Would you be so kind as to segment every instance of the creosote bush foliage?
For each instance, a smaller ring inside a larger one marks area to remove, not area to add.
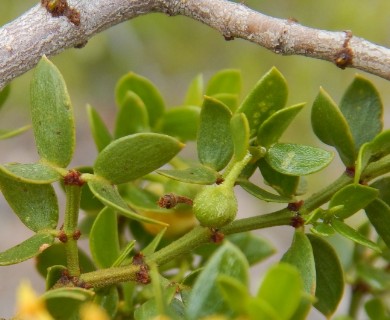
[[[76,142],[72,104],[60,71],[44,56],[36,67],[31,84],[31,110],[32,128],[40,160],[35,163],[8,163],[0,165],[0,190],[23,225],[35,232],[32,237],[0,254],[0,265],[12,265],[34,257],[38,272],[45,278],[47,291],[38,298],[25,283],[20,288],[21,302],[16,319],[89,319],[93,313],[95,319],[305,319],[313,307],[329,319],[336,311],[346,286],[351,290],[349,314],[338,319],[352,319],[362,312],[367,319],[390,319],[388,303],[390,252],[390,180],[387,174],[390,170],[390,131],[383,129],[382,119],[383,107],[378,93],[371,83],[361,76],[355,76],[338,105],[324,89],[320,90],[311,108],[311,126],[318,139],[330,147],[325,150],[316,146],[302,145],[280,138],[305,104],[286,105],[288,90],[284,76],[275,68],[263,75],[244,99],[240,100],[241,76],[238,70],[221,70],[204,85],[202,75],[196,76],[190,84],[181,106],[167,109],[159,91],[148,79],[133,73],[126,74],[118,81],[115,92],[117,109],[115,128],[111,133],[93,106],[87,106],[89,124],[99,154],[83,167],[69,168]],[[295,231],[291,245],[280,261],[267,270],[259,287],[254,293],[249,290],[249,268],[275,253],[272,244],[250,231],[275,226],[291,226]],[[277,203],[280,210],[237,220],[236,188],[241,188],[261,201]],[[335,157],[339,157],[346,168],[335,181],[314,192],[305,183],[304,176],[321,172]],[[355,244],[343,266],[334,248],[327,239],[335,233]],[[52,185],[58,181],[66,195],[65,217],[60,222],[57,196]],[[198,160],[181,157],[181,150],[191,141],[195,142]],[[351,227],[348,219],[363,210],[366,220],[358,229]],[[90,255],[78,248],[79,237],[88,237]],[[259,186],[251,178],[256,171],[260,173],[267,186]],[[6,138],[26,130],[29,126],[1,135]],[[8,88],[0,93],[0,105],[6,101]]]

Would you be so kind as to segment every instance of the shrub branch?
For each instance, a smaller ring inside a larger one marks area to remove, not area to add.
[[[359,69],[386,79],[390,80],[390,49],[375,44],[355,36],[349,31],[333,32],[305,27],[294,21],[274,18],[252,10],[244,5],[222,0],[134,0],[130,1],[114,0],[95,0],[91,1],[69,0],[67,14],[54,15],[45,5],[46,1],[37,5],[15,20],[0,28],[0,89],[4,87],[8,82],[34,67],[42,55],[53,56],[71,47],[81,47],[94,35],[112,26],[141,15],[157,12],[173,15],[183,15],[199,21],[217,30],[228,40],[239,38],[253,42],[276,53],[284,55],[300,55],[329,61],[343,69],[347,67]]]

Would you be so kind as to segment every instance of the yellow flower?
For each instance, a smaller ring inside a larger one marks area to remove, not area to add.
[[[29,282],[22,282],[18,288],[17,297],[17,315],[15,319],[20,320],[54,320],[49,313],[46,308],[43,300],[37,296],[31,286]]]
[[[83,305],[80,311],[81,320],[110,320],[108,316],[104,310],[100,307],[97,305],[92,303],[88,303],[88,304]]]

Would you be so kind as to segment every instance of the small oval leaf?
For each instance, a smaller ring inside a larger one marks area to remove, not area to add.
[[[282,195],[273,194],[263,189],[262,189],[251,182],[247,180],[243,179],[239,179],[237,182],[242,188],[252,195],[262,200],[269,202],[283,203],[287,203],[291,202],[292,198],[288,197],[280,196]]]
[[[199,74],[192,80],[187,90],[183,105],[186,105],[201,106],[203,99],[203,75]]]
[[[261,125],[257,133],[257,139],[260,145],[268,148],[271,145],[277,142],[287,128],[299,112],[301,111],[305,104],[301,103],[290,107],[279,110],[274,113],[267,118]]]
[[[269,148],[265,158],[272,168],[279,172],[284,174],[297,176],[302,175],[307,175],[319,171],[328,165],[334,157],[332,153],[322,149],[304,145],[284,143],[277,143]]]
[[[342,297],[344,289],[344,277],[342,267],[335,251],[331,245],[320,237],[309,234],[307,236],[310,241],[313,251],[316,270],[316,291],[315,295],[318,300],[314,305],[315,308],[328,318],[334,313]]]
[[[41,162],[31,164],[11,163],[0,166],[0,171],[5,175],[20,182],[28,183],[33,184],[48,184],[57,181],[61,179],[61,174],[51,166]]]
[[[117,216],[113,209],[106,207],[97,216],[90,232],[89,241],[90,250],[94,261],[99,268],[106,268],[111,267],[118,257],[120,253]]]
[[[51,185],[30,184],[11,179],[0,172],[0,188],[7,201],[13,210],[18,216],[21,221],[30,229],[36,232],[45,229],[55,229],[57,225],[59,212],[57,198],[53,188]]]
[[[186,169],[180,170],[158,170],[157,173],[172,179],[183,182],[188,183],[198,184],[205,185],[210,185],[215,183],[219,177],[219,173],[213,169],[205,166],[197,165],[199,166],[190,167]]]
[[[250,139],[249,130],[249,124],[247,119],[244,113],[238,113],[233,116],[230,123],[231,127],[232,136],[234,147],[234,157],[236,161],[240,161],[244,158],[248,151],[249,145],[249,137]]]
[[[132,211],[124,200],[123,200],[115,186],[114,186],[109,182],[102,179],[94,179],[87,182],[93,194],[103,203],[107,206],[115,210],[117,210],[123,215],[131,219],[143,222],[150,223],[161,224],[159,225],[167,226],[166,224],[161,222],[157,220],[151,219],[138,214]]]
[[[41,232],[34,235],[30,238],[15,246],[5,251],[0,253],[0,266],[4,266],[19,263],[38,255],[40,253],[54,242],[54,236],[48,233]]]
[[[92,136],[93,138],[98,151],[102,151],[113,139],[111,135],[99,114],[98,113],[94,108],[89,105],[87,105],[87,114],[89,123],[91,130]]]
[[[240,70],[230,69],[226,69],[218,72],[212,76],[207,85],[206,92],[206,96],[213,96],[217,94],[223,93],[227,93],[236,95],[240,95],[242,85],[241,74]]]
[[[333,195],[331,199],[329,205],[329,209],[340,205],[344,206],[336,212],[334,215],[341,219],[345,219],[349,217],[361,209],[365,208],[367,205],[377,197],[379,193],[378,190],[367,186],[359,185],[349,185],[341,189]]]
[[[145,105],[148,112],[149,122],[151,127],[154,127],[159,119],[163,115],[165,108],[164,101],[156,87],[147,79],[141,76],[134,73],[128,73],[119,80],[116,87],[116,101],[118,106],[120,106],[124,103],[128,91],[132,91],[139,96]]]
[[[148,112],[144,103],[140,97],[133,92],[129,91],[126,94],[117,114],[115,127],[114,134],[115,139],[116,139],[132,134],[141,132],[145,132],[149,131],[149,123]]]
[[[180,142],[173,138],[165,135],[153,133],[139,133],[118,139],[109,144],[98,156],[95,162],[94,167],[95,174],[104,178],[114,184],[119,184],[131,181],[141,177],[159,168],[170,160],[180,151],[183,146]]]
[[[66,167],[70,162],[73,155],[75,144],[75,130],[74,125],[73,110],[64,79],[58,70],[44,55],[36,67],[31,83],[31,112],[33,129],[38,152],[41,158],[60,167]]]
[[[244,100],[240,107],[238,108],[237,112],[241,112],[245,113],[248,119],[250,127],[250,132],[251,136],[256,136],[259,126],[270,116],[275,112],[285,106],[288,93],[287,84],[283,76],[276,68],[273,68],[263,76]]]
[[[341,159],[346,167],[351,167],[354,165],[355,157],[355,149],[352,134],[348,124],[342,113],[329,95],[321,88],[313,104],[311,116],[311,121],[314,132],[319,139],[326,144],[335,147],[339,154]]]
[[[376,199],[368,205],[365,209],[366,215],[378,234],[379,234],[388,247],[390,248],[390,207],[384,200]]]
[[[200,124],[198,132],[197,149],[200,162],[205,165],[209,166],[217,171],[219,171],[225,167],[232,157],[234,148],[230,128],[231,111],[223,104],[217,100],[206,96],[200,115]]]
[[[363,144],[372,140],[375,136],[381,132],[383,125],[382,115],[383,113],[383,106],[379,94],[371,82],[359,75],[357,75],[352,83],[345,92],[340,104],[340,110],[344,115],[349,125],[354,141],[356,151],[358,151]]]

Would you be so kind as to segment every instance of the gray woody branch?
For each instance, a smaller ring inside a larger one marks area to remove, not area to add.
[[[42,55],[55,55],[68,48],[82,46],[94,35],[116,24],[148,13],[159,12],[171,15],[184,15],[199,21],[217,30],[228,40],[240,38],[256,43],[276,53],[284,55],[302,55],[332,62],[341,68],[356,68],[381,77],[390,80],[390,49],[382,47],[352,35],[351,31],[333,32],[305,27],[291,20],[283,20],[267,16],[252,10],[243,5],[224,0],[93,0],[69,0],[67,5],[66,0],[55,0],[66,5],[65,10],[55,10],[47,4],[56,2],[52,0],[42,0],[43,4],[37,5],[21,16],[0,29],[0,89],[13,79],[34,67]]]

